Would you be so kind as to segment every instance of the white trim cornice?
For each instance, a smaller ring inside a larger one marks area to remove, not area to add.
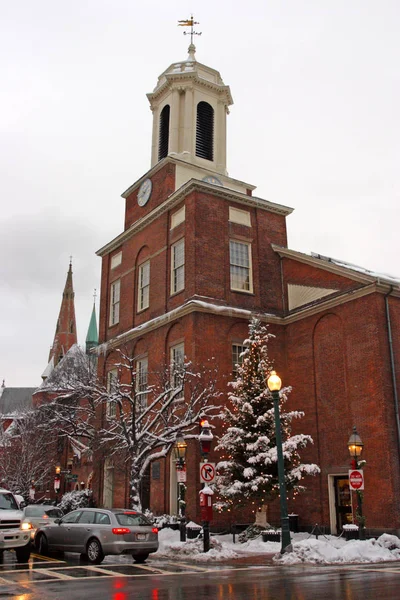
[[[292,213],[292,208],[270,202],[270,201],[218,186],[213,185],[196,179],[190,179],[163,202],[146,215],[139,219],[113,240],[101,248],[95,253],[99,256],[103,256],[114,250],[124,242],[147,226],[164,213],[173,208],[185,199],[187,195],[194,191],[205,192],[211,192],[212,195],[226,200],[235,202],[285,216]]]
[[[211,314],[240,319],[250,320],[253,316],[267,323],[285,326],[313,316],[325,311],[333,309],[338,306],[374,293],[385,293],[381,285],[373,284],[349,291],[330,299],[320,301],[310,306],[298,309],[285,316],[281,316],[268,313],[247,310],[225,305],[219,305],[195,299],[191,299],[179,307],[117,336],[100,345],[95,351],[99,354],[104,353],[110,350],[166,325],[194,312]]]

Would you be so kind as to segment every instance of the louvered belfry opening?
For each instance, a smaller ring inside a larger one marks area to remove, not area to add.
[[[159,146],[158,159],[159,161],[168,155],[169,137],[170,110],[170,105],[165,105],[162,110],[160,116]]]
[[[213,159],[214,120],[214,111],[211,105],[206,102],[202,101],[197,106],[196,137],[196,156],[212,161]]]

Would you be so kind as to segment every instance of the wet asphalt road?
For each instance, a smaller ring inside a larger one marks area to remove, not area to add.
[[[0,566],[0,598],[18,600],[204,600],[355,600],[400,599],[400,562],[375,565],[358,565],[338,567],[294,566],[287,567],[240,565],[196,564],[163,560],[152,557],[144,565],[135,565],[129,557],[109,557],[99,566],[82,565],[73,555],[51,559],[33,556],[28,564],[18,566],[12,553],[5,553],[5,558]]]

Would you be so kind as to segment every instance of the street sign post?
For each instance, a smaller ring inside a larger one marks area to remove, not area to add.
[[[200,463],[200,482],[207,484],[213,483],[215,479],[215,463],[211,463],[208,462],[204,463]]]
[[[350,470],[349,473],[349,484],[350,490],[356,491],[360,491],[364,490],[364,481],[363,470]]]

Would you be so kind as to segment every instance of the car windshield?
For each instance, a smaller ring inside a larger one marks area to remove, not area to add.
[[[12,493],[7,493],[1,492],[0,495],[0,509],[7,510],[19,510],[19,509],[18,505]]]
[[[50,506],[37,505],[33,505],[25,508],[25,515],[28,517],[41,517],[56,518],[60,518],[64,515],[61,510]]]
[[[117,520],[120,525],[125,526],[135,526],[142,525],[151,526],[152,524],[145,516],[140,513],[130,512],[122,512],[115,515]]]

